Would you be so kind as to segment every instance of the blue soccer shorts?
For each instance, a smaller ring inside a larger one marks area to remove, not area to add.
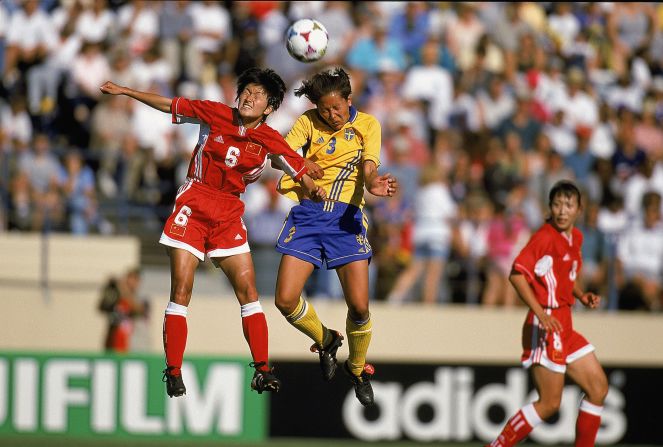
[[[313,264],[316,268],[320,268],[325,261],[328,269],[333,269],[354,261],[366,259],[370,260],[372,256],[372,250],[367,238],[368,221],[361,209],[353,205],[337,202],[315,202],[308,200],[304,200],[292,208],[285,222],[277,241],[276,248],[279,253],[290,255]]]

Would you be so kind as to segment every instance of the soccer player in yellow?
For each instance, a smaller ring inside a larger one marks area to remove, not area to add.
[[[369,310],[368,287],[368,264],[373,252],[366,236],[368,221],[362,210],[364,203],[364,188],[375,196],[392,196],[397,190],[399,182],[389,174],[379,175],[378,171],[381,142],[381,126],[375,117],[358,111],[352,106],[350,78],[343,69],[338,68],[316,74],[295,91],[296,96],[306,96],[316,107],[301,115],[285,139],[293,150],[302,150],[311,176],[316,179],[316,185],[326,190],[328,200],[318,203],[308,200],[300,186],[283,176],[279,183],[279,192],[299,202],[290,212],[278,239],[276,248],[282,255],[276,287],[276,305],[287,321],[316,342],[310,350],[318,352],[324,380],[331,380],[336,370],[336,353],[344,338],[340,332],[329,329],[320,321],[312,305],[301,297],[305,282],[315,268],[320,268],[325,261],[327,267],[336,269],[348,308],[346,326],[349,348],[349,358],[343,365],[353,384],[357,398],[364,405],[372,405],[374,401],[370,378],[374,371],[372,365],[366,363],[366,355],[371,338],[372,325]]]

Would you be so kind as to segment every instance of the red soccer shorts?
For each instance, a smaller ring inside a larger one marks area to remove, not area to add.
[[[159,242],[166,246],[183,249],[191,253],[204,262],[206,253],[210,258],[230,256],[250,251],[247,239],[247,231],[241,217],[244,211],[244,204],[237,196],[219,191],[202,184],[189,180],[179,189],[176,199],[174,210],[166,222]]]
[[[523,328],[522,339],[523,353],[521,359],[523,366],[527,368],[535,364],[539,364],[555,372],[565,373],[566,365],[591,352],[595,349],[582,335],[573,329],[571,311],[571,306],[565,306],[560,308],[546,309],[547,313],[560,321],[563,327],[562,332],[546,332],[538,325],[539,321],[532,311],[528,312]]]

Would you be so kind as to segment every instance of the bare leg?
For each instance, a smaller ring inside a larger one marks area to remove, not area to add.
[[[426,304],[433,304],[437,303],[442,275],[444,268],[445,262],[440,259],[432,258],[428,260],[424,278],[422,296],[422,302]]]

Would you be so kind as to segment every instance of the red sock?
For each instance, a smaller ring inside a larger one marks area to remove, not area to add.
[[[177,305],[176,303],[170,302],[166,311],[163,328],[163,341],[167,367],[172,367],[171,374],[175,375],[180,374],[187,337],[186,306]]]
[[[259,369],[263,370],[268,370],[268,329],[265,316],[262,310],[260,303],[256,301],[245,305],[241,306],[242,322],[243,333],[249,345],[253,360],[256,363],[265,362]]]
[[[521,409],[513,416],[508,420],[503,430],[496,440],[489,444],[490,447],[512,447],[526,437],[533,429],[536,425],[543,422],[534,408],[533,404],[529,404]]]
[[[601,414],[603,407],[595,405],[583,399],[581,402],[576,424],[576,434],[575,447],[594,447],[596,436],[600,426],[601,418]]]

